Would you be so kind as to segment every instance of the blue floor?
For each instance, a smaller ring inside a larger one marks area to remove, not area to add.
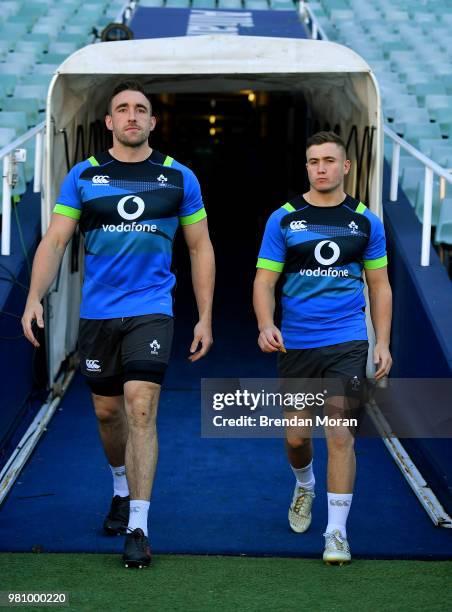
[[[287,509],[292,495],[293,477],[285,461],[282,439],[201,439],[199,376],[236,376],[238,366],[242,376],[273,375],[273,359],[260,354],[248,338],[236,338],[233,350],[214,348],[208,361],[191,366],[185,358],[189,344],[188,326],[184,326],[177,337],[175,354],[168,375],[159,410],[160,455],[150,514],[150,532],[153,549],[158,553],[231,554],[318,557],[323,545],[322,534],[326,524],[325,459],[324,440],[316,440],[315,466],[317,487],[312,526],[306,535],[293,534],[287,526]],[[30,551],[35,544],[50,552],[121,552],[122,539],[103,535],[101,525],[111,497],[111,475],[101,449],[88,391],[81,377],[77,376],[50,424],[48,430],[0,511],[0,550],[5,551]],[[359,439],[357,443],[358,470],[356,492],[349,519],[349,538],[354,556],[372,558],[451,558],[452,531],[434,527],[380,441],[376,439]],[[223,328],[220,335],[230,336],[232,329]]]

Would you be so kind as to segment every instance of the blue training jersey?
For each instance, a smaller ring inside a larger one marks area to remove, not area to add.
[[[364,204],[347,195],[341,204],[331,207],[312,206],[301,196],[294,198],[272,214],[267,223],[256,267],[283,273],[282,300],[282,321],[281,330],[286,348],[297,349],[321,347],[354,340],[367,340],[365,313],[364,282],[362,276],[363,268],[376,269],[387,266],[386,244],[383,224]]]
[[[154,150],[146,161],[131,163],[118,161],[108,153],[103,153],[75,165],[64,180],[53,212],[78,220],[85,245],[85,266],[80,317],[90,319],[103,319],[161,313],[172,316],[172,290],[176,281],[171,269],[173,241],[178,226],[199,222],[206,217],[198,180],[189,168]]]

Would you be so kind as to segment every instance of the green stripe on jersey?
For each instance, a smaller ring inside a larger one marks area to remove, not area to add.
[[[360,214],[363,214],[367,208],[361,201],[356,208],[355,211],[356,212]]]
[[[387,255],[384,256],[376,259],[370,260],[364,260],[364,268],[367,269],[378,269],[387,266],[388,261],[387,260]]]
[[[172,157],[168,156],[167,155],[164,161],[163,166],[165,166],[169,167],[173,164],[171,163],[175,160]]]
[[[256,267],[265,269],[276,272],[282,272],[284,267],[284,263],[271,260],[263,258],[258,258],[257,264]]]
[[[289,203],[287,203],[282,206],[282,208],[283,208],[289,212],[294,212],[296,209]]]
[[[179,217],[181,225],[183,226],[193,224],[198,222],[202,220],[207,217],[207,215],[204,207],[202,208],[196,212],[190,215],[184,216]]]
[[[76,220],[79,220],[81,216],[81,210],[77,209],[64,205],[60,204],[56,204],[53,210],[53,213],[55,213],[63,215],[72,218]]]
[[[89,163],[93,166],[99,166],[99,164],[95,157],[93,156],[92,156],[88,158]]]

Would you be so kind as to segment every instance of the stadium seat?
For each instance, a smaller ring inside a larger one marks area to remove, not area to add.
[[[422,123],[429,123],[430,119],[430,116],[426,108],[412,107],[399,106],[393,113],[393,119],[394,123],[413,123],[417,122]]]
[[[39,59],[39,63],[44,64],[52,64],[59,65],[65,61],[70,54],[60,53],[49,53],[51,52],[40,55],[42,56]]]
[[[439,197],[439,181],[437,177],[434,177],[433,186],[432,213],[432,228],[435,228],[438,224],[441,205],[441,201]],[[415,210],[416,215],[418,219],[421,223],[423,222],[424,200],[424,182],[423,180],[418,190],[416,199]]]
[[[452,245],[452,198],[446,198],[441,201],[441,203],[437,226],[435,238],[435,244],[441,244]]]
[[[15,87],[14,95],[18,97],[25,98],[33,98],[37,100],[39,105],[39,110],[44,110],[46,101],[48,87],[45,85],[41,85],[37,84],[33,85],[26,85],[20,84]]]
[[[186,8],[186,9],[190,8],[190,0],[166,0],[166,7],[169,8]]]
[[[6,127],[0,127],[0,148],[2,148],[6,146],[16,138],[16,131],[14,128]]]
[[[53,53],[69,55],[71,54],[79,48],[79,43],[75,42],[66,41],[68,42],[58,41],[54,41],[49,44],[48,52]]]
[[[27,126],[31,127],[37,124],[39,120],[39,105],[37,99],[25,99],[14,97],[8,97],[0,101],[0,107],[2,111],[22,111],[26,113]]]
[[[433,154],[433,150],[437,151],[441,149],[448,151],[450,150],[451,144],[448,140],[444,139],[432,138],[420,138],[418,144],[422,152],[429,157]]]
[[[7,96],[13,95],[16,84],[18,79],[15,73],[3,73],[0,66],[0,85],[4,91]]]
[[[48,43],[41,41],[26,40],[22,40],[17,42],[17,51],[24,52],[33,52],[36,57],[48,49]]]
[[[20,39],[22,35],[24,35],[29,29],[26,24],[22,23],[5,23],[0,26],[0,40],[7,40],[11,37],[16,39]]]
[[[407,167],[403,168],[401,176],[401,186],[411,205],[414,209],[418,193],[419,188],[424,179],[424,170],[420,167],[418,163],[416,167]]]
[[[197,9],[215,9],[216,7],[216,1],[214,0],[193,0],[192,4],[192,8]]]
[[[430,119],[438,123],[447,123],[451,121],[452,117],[452,111],[450,107],[439,107],[441,108],[428,109],[429,115],[430,115]]]
[[[217,8],[219,9],[228,10],[240,10],[243,8],[242,4],[242,0],[217,0],[218,2]]]
[[[38,75],[36,74],[45,75],[53,75],[58,68],[60,64],[41,63],[43,64],[36,64],[33,69],[33,74]]]
[[[17,137],[23,134],[27,131],[27,117],[25,111],[0,111],[0,127],[6,127],[14,129]]]
[[[452,116],[452,96],[443,95],[439,94],[427,94],[425,97],[425,106],[430,110],[442,108],[449,108],[451,112],[451,118]]]
[[[273,10],[294,10],[295,6],[292,0],[268,0],[270,1],[270,5]]]
[[[425,96],[434,94],[439,95],[446,95],[446,91],[445,87],[442,83],[430,81],[425,83],[419,83],[409,86],[408,84],[407,89],[412,93],[416,95],[420,106],[425,106]]]
[[[36,33],[30,32],[32,33],[28,33],[20,40],[24,42],[28,41],[37,42],[43,42],[47,47],[50,41],[50,37],[48,34],[44,33]]]
[[[424,23],[432,24],[436,23],[436,15],[433,13],[422,11],[420,11],[414,10],[412,16],[413,21],[417,23],[419,23],[426,24]]]
[[[21,84],[26,85],[44,85],[48,87],[51,81],[52,76],[47,74],[39,74],[33,73],[25,76],[21,82]]]
[[[430,157],[437,163],[441,166],[445,168],[449,168],[449,160],[452,160],[452,143],[450,143],[449,147],[445,147],[436,145],[432,147]]]
[[[404,130],[400,134],[413,145],[416,145],[420,139],[427,138],[433,139],[434,138],[441,139],[441,133],[440,129],[438,125],[433,123],[418,123],[414,124],[408,124],[404,126]]]
[[[250,10],[268,10],[269,8],[268,0],[244,0],[245,9]]]
[[[161,7],[165,5],[164,0],[140,0],[140,7],[160,8]],[[171,7],[167,0],[166,6]]]

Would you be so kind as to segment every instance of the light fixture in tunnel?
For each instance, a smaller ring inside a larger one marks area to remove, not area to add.
[[[216,130],[213,126],[212,128],[210,128],[209,132],[211,136],[215,136],[216,132]]]
[[[214,115],[210,115],[209,118],[209,123],[213,125],[215,124],[216,120],[216,116]]]
[[[250,102],[254,102],[256,98],[255,94],[253,93],[255,92],[250,92],[248,95],[248,99]]]

